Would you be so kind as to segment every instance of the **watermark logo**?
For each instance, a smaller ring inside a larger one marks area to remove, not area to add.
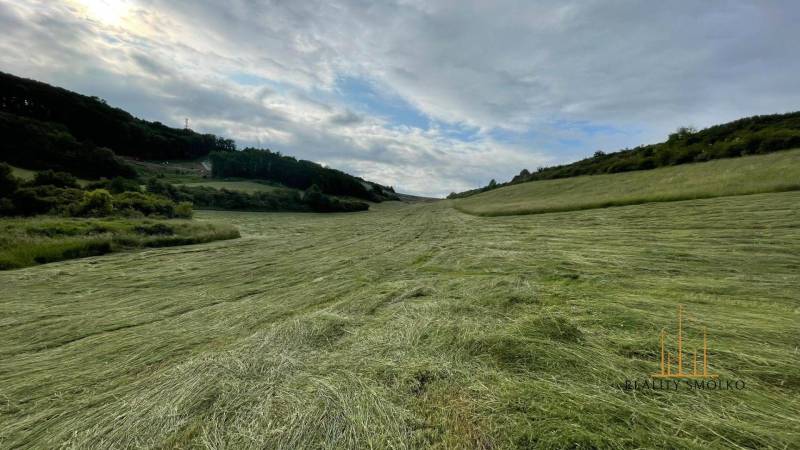
[[[698,347],[694,347],[693,351],[685,352],[684,347],[684,329],[683,324],[685,319],[689,322],[695,322],[689,318],[684,316],[683,305],[678,305],[677,340],[677,350],[675,354],[667,349],[667,339],[669,336],[663,328],[660,334],[660,372],[651,374],[651,378],[674,378],[717,379],[719,376],[708,371],[708,343],[707,328],[703,326],[702,356],[701,371],[698,371]],[[691,355],[691,372],[685,372],[684,356],[688,356]]]
[[[661,329],[659,342],[660,346],[660,359],[659,372],[651,373],[649,378],[641,379],[626,379],[622,388],[627,391],[656,390],[660,391],[699,390],[706,391],[741,390],[745,389],[745,382],[741,380],[721,380],[720,375],[711,371],[709,358],[708,333],[706,326],[685,313],[683,306],[678,304],[676,333],[672,335],[665,329]]]

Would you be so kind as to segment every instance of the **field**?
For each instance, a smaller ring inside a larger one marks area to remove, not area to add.
[[[0,271],[76,258],[99,255],[138,248],[183,245],[239,237],[238,231],[228,225],[208,222],[200,223],[184,220],[127,219],[123,218],[72,218],[49,216],[40,216],[33,218],[0,218]]]
[[[798,280],[800,265],[800,191],[525,216],[479,217],[458,212],[449,201],[421,204],[382,203],[361,214],[313,214],[198,212],[199,219],[235,224],[242,231],[242,239],[93,257],[0,273],[0,447],[319,448],[722,448],[796,448],[800,438],[800,394]],[[625,380],[644,380],[659,367],[659,331],[674,328],[678,304],[708,327],[710,369],[723,379],[744,381],[742,390],[625,391]]]
[[[38,171],[25,169],[13,166],[11,166],[12,170],[12,174],[16,177],[24,181],[28,181],[33,180],[37,172]],[[78,178],[77,181],[79,185],[84,186],[92,181]]]
[[[794,190],[800,189],[800,149],[762,155],[750,156],[669,167],[652,170],[528,182],[501,188],[455,201],[456,207],[463,212],[485,216],[513,215],[576,210],[657,202],[718,197],[722,196]]]
[[[289,188],[282,187],[251,181],[204,181],[202,182],[183,183],[183,185],[190,187],[196,187],[198,186],[209,187],[217,189],[226,189],[250,193],[257,192],[272,192],[278,190],[288,190]]]

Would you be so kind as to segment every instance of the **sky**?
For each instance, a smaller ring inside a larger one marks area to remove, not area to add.
[[[746,116],[800,110],[800,2],[762,0],[649,2],[608,0],[494,1],[230,0],[0,0],[0,70],[101,98],[142,118],[182,128],[187,117],[193,130],[235,138],[239,147],[255,146],[322,163],[411,194],[437,196],[485,185],[492,179],[505,182],[521,170],[575,161],[595,153],[661,141],[679,126],[705,127]]]

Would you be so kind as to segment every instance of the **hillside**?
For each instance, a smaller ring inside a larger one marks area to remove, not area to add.
[[[569,178],[529,182],[511,185],[463,198],[453,200],[454,206],[461,211],[472,214],[490,216],[528,214],[586,209],[654,202],[658,202],[793,190],[800,190],[800,149],[775,153],[667,167],[652,170],[600,175],[580,176]]]
[[[215,152],[210,155],[213,176],[217,178],[235,177],[264,180],[282,184],[288,187],[303,190],[315,186],[325,194],[353,197],[376,202],[398,199],[393,189],[355,177],[338,170],[326,167],[311,161],[303,160],[262,149],[249,148],[236,152]]]
[[[77,140],[112,149],[116,154],[137,157],[141,159],[189,159],[207,155],[213,151],[235,151],[234,141],[209,134],[202,134],[189,130],[169,127],[159,122],[152,122],[136,118],[124,110],[110,106],[102,99],[83,95],[36,81],[22,78],[0,72],[0,111],[38,121],[60,124]]]
[[[662,167],[756,154],[763,154],[800,147],[800,112],[754,116],[711,127],[698,131],[688,127],[682,127],[668,137],[667,141],[651,145],[645,145],[612,153],[597,151],[593,156],[573,163],[551,167],[540,168],[533,172],[524,169],[508,183],[492,183],[485,187],[464,192],[451,194],[448,198],[463,198],[507,185],[539,180],[566,178],[578,176],[646,170]]]
[[[122,177],[131,178],[170,175],[169,179],[178,183],[204,181],[199,178],[208,175],[209,158],[214,167],[210,175],[226,179],[232,177],[271,181],[296,190],[304,191],[313,187],[325,195],[350,197],[375,202],[398,199],[392,188],[377,184],[332,168],[267,150],[247,148],[239,153],[233,140],[209,134],[202,134],[136,118],[124,110],[110,106],[100,99],[83,95],[43,83],[0,72],[0,132],[5,137],[0,142],[0,160],[22,169],[63,171],[82,178],[93,179]],[[240,199],[233,203],[258,203],[263,206],[267,201],[296,210],[308,210],[297,199],[277,198],[267,199],[268,194],[260,192],[260,200]],[[341,210],[328,204],[323,210]]]
[[[0,328],[0,443],[8,448],[497,448],[793,448],[800,438],[800,372],[797,363],[797,269],[800,265],[800,191],[536,215],[487,218],[462,214],[444,203],[383,203],[359,215],[262,214],[200,211],[198,218],[238,226],[243,238],[197,246],[115,254],[0,273],[2,324]],[[658,368],[659,331],[673,328],[678,303],[709,328],[710,369],[724,380],[745,382],[744,390],[625,391],[625,380],[644,380]]]

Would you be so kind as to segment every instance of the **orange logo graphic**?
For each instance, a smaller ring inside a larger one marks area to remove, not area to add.
[[[718,374],[712,374],[708,372],[708,360],[707,329],[703,327],[702,367],[698,368],[698,349],[695,348],[691,354],[692,358],[691,365],[691,371],[684,371],[684,349],[683,330],[684,314],[682,305],[678,305],[677,349],[675,354],[668,350],[666,340],[668,336],[665,330],[661,330],[660,339],[661,356],[660,367],[660,372],[651,374],[652,378],[687,378],[710,379],[718,378]],[[693,321],[689,318],[685,318],[689,321]]]

